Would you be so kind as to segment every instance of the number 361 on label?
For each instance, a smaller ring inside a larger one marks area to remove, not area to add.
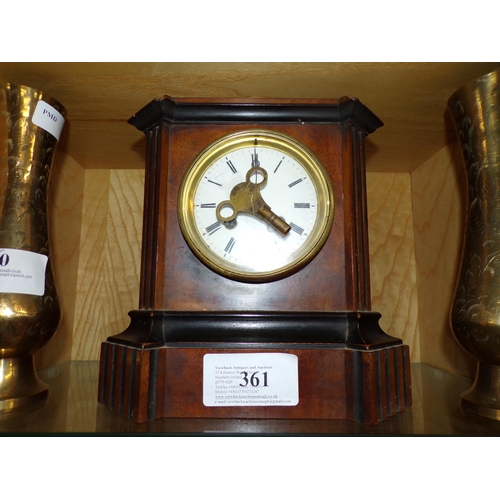
[[[205,354],[203,361],[203,403],[207,407],[260,406],[296,406],[299,401],[298,366],[298,359],[296,355],[284,353],[233,353],[229,354]]]

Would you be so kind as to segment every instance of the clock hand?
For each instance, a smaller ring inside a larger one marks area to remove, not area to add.
[[[289,225],[273,212],[263,199],[260,192],[260,187],[267,182],[267,171],[259,166],[251,168],[247,173],[245,182],[240,183],[234,186],[230,194],[230,200],[223,201],[217,205],[216,211],[217,219],[222,222],[227,223],[234,221],[239,212],[246,213],[255,216],[268,223],[285,236],[290,230],[291,226]],[[221,212],[224,208],[232,210],[231,216],[222,216]],[[258,162],[256,153],[251,163]],[[257,182],[259,174],[263,177],[262,182]],[[251,179],[252,174],[255,174],[255,183]]]
[[[260,166],[260,162],[258,159],[258,155],[256,151],[256,147],[258,143],[257,139],[255,139],[254,142],[254,154],[250,155],[252,156],[252,166],[255,170],[255,183],[258,183],[258,175],[259,169],[255,168]],[[267,177],[267,172],[266,175]]]
[[[252,156],[252,167],[260,167],[260,162],[258,159],[258,155],[256,151],[257,139],[255,139],[254,144],[254,154],[250,155]]]

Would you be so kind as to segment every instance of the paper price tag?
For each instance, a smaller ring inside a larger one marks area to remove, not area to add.
[[[44,101],[39,100],[37,104],[32,120],[33,123],[51,134],[59,141],[60,135],[65,122],[64,117],[54,108]]]
[[[45,291],[45,272],[48,260],[47,256],[38,253],[16,249],[10,249],[0,248],[0,293],[16,293],[42,296]]]
[[[203,362],[203,402],[205,406],[213,407],[248,406],[296,406],[299,401],[298,370],[298,359],[296,355],[284,353],[238,353],[236,354],[205,354]]]

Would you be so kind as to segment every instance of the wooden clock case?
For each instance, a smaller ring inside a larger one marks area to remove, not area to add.
[[[131,323],[127,330],[106,340],[101,349],[98,402],[137,422],[161,418],[220,418],[347,419],[369,424],[380,422],[411,405],[411,391],[409,349],[399,339],[388,336],[379,327],[380,314],[370,310],[370,293],[364,146],[365,137],[382,125],[381,121],[357,99],[342,98],[338,100],[199,99],[165,97],[151,102],[130,119],[130,123],[146,134],[147,144],[139,309],[129,313]],[[212,142],[228,134],[249,129],[264,129],[288,134],[312,150],[327,170],[334,191],[335,215],[330,235],[317,256],[304,268],[290,276],[270,283],[244,283],[227,279],[213,272],[197,259],[185,242],[178,223],[177,196],[182,177],[196,156]],[[208,353],[239,353],[244,352],[281,352],[297,354],[299,366],[299,404],[293,407],[205,407],[202,402],[203,356]]]

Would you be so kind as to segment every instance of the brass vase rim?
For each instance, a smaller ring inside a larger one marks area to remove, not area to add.
[[[448,105],[450,105],[453,101],[457,100],[459,94],[463,93],[463,92],[476,87],[486,81],[491,80],[495,75],[500,82],[500,65],[493,70],[470,81],[466,83],[460,87],[452,94],[448,100]]]
[[[58,110],[64,118],[66,118],[67,112],[66,108],[61,102],[45,92],[38,89],[34,87],[28,85],[10,82],[3,82],[3,86],[10,89],[14,87],[21,89],[26,89],[33,92],[37,92],[39,95],[39,99],[44,101],[51,105],[56,104],[60,109]]]

